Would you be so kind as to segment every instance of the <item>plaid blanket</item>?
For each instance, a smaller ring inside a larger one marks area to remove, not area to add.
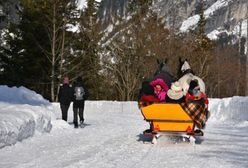
[[[199,129],[201,129],[205,127],[205,124],[207,120],[208,116],[207,116],[209,112],[208,111],[208,110],[203,108],[201,105],[193,103],[182,103],[180,104],[181,106],[184,110],[191,118]]]

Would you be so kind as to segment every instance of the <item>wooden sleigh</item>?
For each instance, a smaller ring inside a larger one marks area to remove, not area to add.
[[[152,136],[152,143],[156,143],[156,139],[158,138],[158,135],[163,135],[163,134],[167,135],[184,136],[188,136],[189,140],[193,142],[195,141],[195,137],[198,136],[203,136],[203,132],[199,130],[195,131],[195,126],[194,122],[191,118],[183,109],[180,104],[160,103],[156,103],[158,104],[154,104],[143,107],[140,108],[143,116],[144,116],[144,119],[150,123],[151,127],[150,129],[144,131],[143,134],[148,136]]]

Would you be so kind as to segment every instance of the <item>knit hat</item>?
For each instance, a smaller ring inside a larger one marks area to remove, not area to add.
[[[197,87],[199,87],[198,80],[194,79],[196,80],[191,80],[189,84],[189,90],[191,91]]]
[[[149,81],[145,81],[143,82],[142,83],[142,91],[141,92],[147,95],[153,95],[154,93],[154,89],[153,88],[149,83]]]
[[[64,77],[63,84],[69,84],[69,79],[66,75],[66,77]]]
[[[188,92],[192,95],[198,97],[199,97],[201,93],[200,92],[200,88],[198,82],[199,81],[195,79],[191,81],[189,85],[189,89]]]
[[[170,99],[177,100],[183,97],[183,90],[179,82],[177,81],[173,83],[172,82],[171,88],[168,90],[167,95]]]

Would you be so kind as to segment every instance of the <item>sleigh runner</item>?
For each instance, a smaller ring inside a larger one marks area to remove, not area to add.
[[[198,128],[203,128],[205,124],[206,120],[206,116],[203,112],[203,111],[204,110],[197,106],[190,104],[181,103],[183,104],[158,103],[157,103],[146,106],[140,107],[142,115],[143,115],[145,120],[149,122],[151,127],[150,129],[144,131],[143,134],[148,136],[152,136],[153,138],[152,143],[157,143],[155,142],[159,135],[187,136],[187,137],[190,141],[194,142],[196,136],[203,136],[203,132],[199,130],[195,130],[195,128],[196,124]]]

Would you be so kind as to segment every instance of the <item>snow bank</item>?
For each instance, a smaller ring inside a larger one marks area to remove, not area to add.
[[[24,87],[18,87],[20,88],[14,87],[10,88],[6,86],[0,86],[0,96],[1,94],[0,101],[0,148],[5,146],[14,144],[18,141],[22,141],[22,140],[32,136],[37,132],[43,133],[44,132],[50,132],[52,127],[51,123],[51,119],[56,117],[50,112],[54,110],[50,103],[46,100],[40,95]]]
[[[210,99],[209,110],[211,112],[211,116],[210,121],[218,123],[219,122],[229,122],[235,124],[247,124],[248,122],[248,97],[243,97],[235,96],[235,97],[219,99]]]
[[[35,92],[28,89],[24,87],[16,87],[0,86],[0,102],[7,102],[13,104],[27,104],[35,106],[45,105],[49,105],[50,104],[49,101],[46,100],[40,95]]]

